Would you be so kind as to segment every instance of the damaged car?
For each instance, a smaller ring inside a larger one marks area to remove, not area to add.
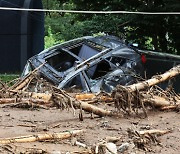
[[[142,80],[146,71],[146,75],[150,77],[158,72],[157,68],[161,67],[161,71],[165,71],[175,63],[173,62],[180,63],[180,58],[176,56],[172,56],[168,54],[161,55],[157,53],[149,51],[147,52],[133,47],[128,45],[122,40],[118,38],[113,36],[106,35],[104,36],[95,36],[97,37],[89,36],[79,38],[62,43],[47,49],[29,59],[27,63],[23,72],[23,76],[43,64],[44,64],[39,70],[40,75],[44,77],[50,81],[54,84],[59,88],[67,90],[73,88],[79,89],[80,91],[87,92],[98,92],[102,91],[111,92],[118,84],[125,85],[129,85],[134,83],[138,80]],[[163,62],[168,66],[163,69],[164,65]],[[159,66],[157,67],[158,63],[163,66],[163,67]],[[151,68],[151,64],[154,67],[156,68]]]
[[[130,48],[121,40],[116,37],[112,36],[100,36],[96,37],[88,36],[69,41],[55,46],[45,50],[40,53],[29,59],[23,73],[24,76],[30,71],[36,68],[44,63],[44,64],[39,70],[40,74],[47,79],[54,83],[58,88],[67,89],[71,87],[76,87],[76,88],[86,92],[98,92],[102,90],[107,92],[111,92],[115,88],[117,84],[126,85],[131,84],[135,82],[137,77],[142,75],[143,71],[143,67],[142,62],[141,55],[134,50]]]

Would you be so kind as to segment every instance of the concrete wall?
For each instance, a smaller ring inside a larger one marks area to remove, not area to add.
[[[16,72],[18,72],[22,70],[27,60],[27,59],[43,50],[44,46],[44,13],[40,12],[15,11],[8,11],[0,10],[0,73],[11,72],[11,73]],[[6,7],[19,8],[17,7],[26,8],[43,8],[42,5],[42,1],[40,0],[0,0],[0,7]]]

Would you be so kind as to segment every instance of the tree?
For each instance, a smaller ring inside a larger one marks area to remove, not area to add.
[[[91,35],[99,32],[103,32],[125,38],[130,42],[135,42],[139,44],[141,48],[152,49],[163,52],[175,53],[180,54],[180,42],[179,38],[180,34],[180,19],[178,15],[151,15],[119,14],[79,14],[59,13],[61,14],[54,13],[46,17],[46,25],[52,27],[52,31],[58,40],[67,40],[78,37],[86,35]],[[122,10],[131,11],[166,12],[178,12],[180,9],[179,0],[137,0],[133,1],[129,0],[108,0],[104,1],[98,0],[59,0],[55,0],[53,1],[49,1],[49,5],[51,8],[62,9],[89,10],[93,11],[93,10],[105,11]]]

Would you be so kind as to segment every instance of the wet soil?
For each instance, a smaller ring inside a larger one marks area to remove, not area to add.
[[[5,138],[28,135],[33,134],[37,134],[51,132],[56,132],[56,133],[65,131],[81,129],[86,129],[85,133],[77,136],[76,139],[80,142],[86,144],[87,146],[91,146],[95,145],[103,139],[109,136],[116,137],[121,137],[120,141],[116,143],[117,148],[123,143],[130,142],[127,133],[127,129],[130,128],[141,130],[144,129],[152,129],[171,130],[172,132],[159,137],[160,145],[152,145],[150,150],[145,152],[145,151],[134,148],[129,149],[123,153],[136,153],[141,154],[145,153],[170,154],[180,154],[180,114],[176,112],[168,112],[152,111],[148,112],[148,118],[136,117],[123,117],[119,118],[107,117],[100,117],[87,113],[83,113],[84,119],[83,121],[80,121],[78,116],[79,112],[77,109],[75,116],[71,110],[67,110],[51,109],[47,110],[43,109],[38,109],[34,110],[28,109],[6,108],[0,108],[0,138]],[[67,139],[60,141],[39,142],[25,143],[15,143],[11,145],[19,147],[19,149],[24,148],[36,148],[41,149],[54,154],[70,152],[71,153],[75,152],[79,153],[84,150],[82,147],[72,145],[71,139]],[[1,153],[11,153],[6,150],[0,149]]]

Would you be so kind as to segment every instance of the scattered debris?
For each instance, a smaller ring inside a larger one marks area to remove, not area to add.
[[[172,77],[180,74],[180,65],[179,65],[161,75],[158,75],[148,80],[144,81],[134,84],[128,86],[124,86],[118,85],[116,89],[112,94],[112,96],[114,99],[115,103],[115,107],[129,114],[133,113],[134,111],[137,115],[138,113],[138,109],[143,109],[143,111],[146,117],[147,117],[146,105],[147,106],[156,107],[161,108],[166,106],[170,106],[174,105],[174,107],[178,107],[176,106],[180,104],[180,99],[178,95],[174,93],[171,94],[162,89],[158,89],[158,91],[155,87],[151,87],[153,86],[168,79],[172,78]]]
[[[18,153],[23,154],[33,154],[31,153],[38,154],[48,154],[48,152],[44,150],[36,148],[27,148],[19,146],[11,145],[13,144],[9,145],[9,144],[7,145],[0,145],[0,153],[7,153],[5,154],[9,153],[8,154],[12,153],[14,154]]]
[[[133,142],[137,148],[144,149],[142,150],[148,151],[148,148],[150,148],[150,146],[152,143],[157,145],[161,143],[160,142],[157,137],[161,135],[167,134],[168,133],[172,131],[166,130],[151,130],[141,131],[137,131],[130,129],[127,130],[129,136],[133,141]]]
[[[124,138],[120,135],[112,137],[108,134],[104,140],[91,144],[82,138],[89,132],[82,133],[84,132],[79,125],[86,123],[86,119],[91,117],[95,116],[93,121],[100,121],[96,125],[99,131],[106,130],[112,133],[121,131],[121,128],[113,127],[111,125],[111,120],[102,119],[103,117],[107,117],[115,119],[119,119],[123,117],[134,115],[137,117],[142,113],[147,117],[150,110],[155,109],[160,112],[166,110],[174,110],[179,111],[180,103],[180,95],[169,89],[163,90],[157,84],[180,74],[180,65],[178,65],[163,74],[155,76],[148,80],[138,82],[128,86],[119,85],[110,93],[102,91],[98,93],[80,93],[78,90],[72,93],[58,88],[52,83],[43,78],[39,74],[39,70],[46,64],[43,64],[29,74],[23,79],[18,81],[13,85],[9,87],[1,82],[0,97],[0,104],[3,109],[8,109],[8,107],[14,108],[16,107],[28,109],[41,108],[48,110],[60,109],[59,112],[66,109],[72,111],[73,111],[75,118],[78,111],[79,115],[79,121],[76,119],[77,124],[71,128],[78,128],[81,130],[69,131],[65,131],[62,133],[54,133],[58,131],[51,133],[50,129],[58,129],[62,127],[67,128],[69,123],[66,119],[64,119],[65,125],[62,126],[62,121],[58,122],[55,124],[46,124],[42,122],[36,123],[35,122],[27,123],[27,121],[21,121],[21,123],[15,125],[18,127],[30,129],[31,133],[37,132],[41,132],[43,133],[17,137],[1,138],[0,141],[0,151],[7,151],[17,153],[17,152],[13,144],[28,142],[45,141],[59,141],[59,140],[71,138],[71,140],[61,141],[61,144],[68,144],[77,148],[76,153],[103,154],[117,154],[118,152],[123,153],[129,150],[134,150],[134,148],[140,149],[146,151],[151,151],[151,145],[161,145],[158,136],[173,132],[169,130],[165,130],[151,129],[150,124],[139,128],[144,128],[144,130],[138,131],[134,129],[128,129],[128,137],[124,135]],[[48,153],[49,151],[34,148],[34,149],[25,148],[25,153],[31,153],[33,151],[36,153]],[[7,118],[11,119],[11,114],[6,114]],[[90,124],[86,128],[94,129]],[[76,134],[80,138],[72,138]],[[7,127],[9,125],[2,125],[3,127]],[[90,117],[87,117],[87,113],[89,113]],[[1,121],[1,114],[0,116],[0,123]]]
[[[127,143],[122,143],[122,144],[118,149],[118,150],[120,153],[124,153],[124,151],[126,151],[129,147],[130,144],[126,142]]]
[[[117,154],[117,148],[115,144],[110,142],[106,143],[98,143],[95,147],[95,151],[91,153],[100,154]]]
[[[8,138],[0,139],[0,144],[18,143],[29,142],[41,141],[50,140],[60,140],[69,138],[77,135],[84,132],[84,130],[76,130],[72,131],[69,131],[61,133],[47,133],[43,134],[31,135],[16,137],[12,138]]]

